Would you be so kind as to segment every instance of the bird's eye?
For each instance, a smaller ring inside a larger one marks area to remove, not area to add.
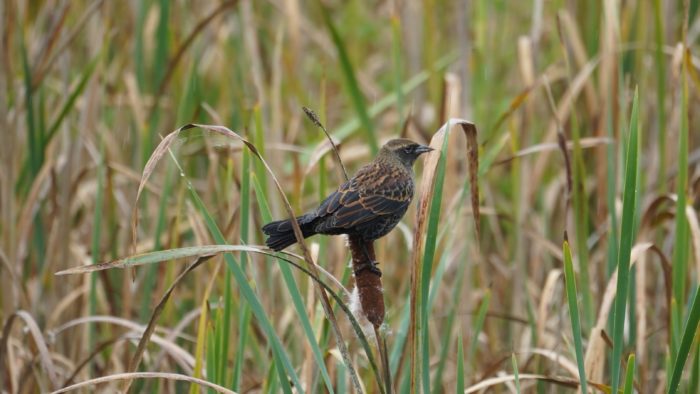
[[[405,147],[404,146],[403,151],[407,154],[411,154],[413,151],[413,147],[409,146]]]

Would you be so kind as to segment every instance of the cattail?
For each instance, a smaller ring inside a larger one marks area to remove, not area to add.
[[[360,237],[354,236],[349,236],[348,238],[352,259],[353,270],[355,273],[355,280],[362,310],[370,323],[377,329],[383,324],[385,313],[385,309],[383,295],[383,288],[380,275],[371,270],[359,268],[366,267],[375,259],[374,243],[371,241],[363,241]]]

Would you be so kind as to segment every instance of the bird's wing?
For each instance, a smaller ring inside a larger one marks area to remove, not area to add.
[[[391,214],[405,210],[411,201],[413,193],[413,183],[410,177],[393,176],[390,172],[369,168],[363,168],[353,179],[342,185],[339,189],[324,200],[316,211],[319,217],[333,216],[333,226],[340,228],[350,228],[380,216]]]

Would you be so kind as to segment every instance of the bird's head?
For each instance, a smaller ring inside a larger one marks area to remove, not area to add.
[[[415,161],[421,154],[429,152],[433,150],[431,147],[419,144],[407,139],[394,139],[387,142],[381,149],[379,153],[379,158],[394,160],[399,162],[407,167],[411,168]]]

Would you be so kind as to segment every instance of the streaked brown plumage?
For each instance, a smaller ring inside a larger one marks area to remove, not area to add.
[[[404,215],[413,197],[414,192],[413,167],[415,160],[422,154],[433,149],[406,139],[395,139],[386,143],[373,161],[360,169],[352,179],[342,185],[322,202],[316,209],[296,218],[305,238],[317,234],[335,235],[344,234],[359,236],[365,241],[371,242],[385,235],[395,227]],[[265,242],[270,248],[279,251],[296,242],[290,219],[267,223],[261,230],[269,236]]]

